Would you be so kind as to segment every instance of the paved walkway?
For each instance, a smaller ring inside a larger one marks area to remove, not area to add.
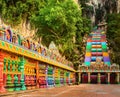
[[[14,94],[4,96],[0,96],[1,97],[120,97],[120,85],[110,85],[92,84],[94,85],[90,84],[80,84],[82,85],[66,86],[56,88],[40,89],[38,90],[25,93],[20,94],[16,94],[12,95]]]

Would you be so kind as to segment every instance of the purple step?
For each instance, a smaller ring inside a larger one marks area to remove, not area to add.
[[[110,58],[108,57],[104,57],[103,60],[105,62],[110,62]]]
[[[85,57],[85,62],[90,62],[91,61],[91,57]]]

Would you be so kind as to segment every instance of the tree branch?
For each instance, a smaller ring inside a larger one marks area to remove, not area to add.
[[[55,32],[51,29],[47,27],[46,27],[48,30],[49,31],[53,34],[59,39],[61,38],[58,36],[59,35],[55,33],[57,32]]]

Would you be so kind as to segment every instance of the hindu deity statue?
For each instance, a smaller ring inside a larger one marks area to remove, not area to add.
[[[103,63],[101,58],[96,58],[95,68],[97,69],[101,69],[103,67]]]

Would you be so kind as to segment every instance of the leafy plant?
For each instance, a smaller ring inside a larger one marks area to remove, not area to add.
[[[77,70],[77,67],[80,63],[80,55],[82,52],[82,43],[83,37],[85,34],[90,32],[91,27],[90,23],[91,24],[90,20],[84,17],[82,17],[82,11],[81,6],[76,4],[73,0],[0,0],[0,12],[2,20],[4,20],[4,22],[11,25],[11,26],[15,26],[19,24],[23,21],[27,22],[26,23],[30,22],[31,26],[37,30],[35,34],[38,38],[42,37],[42,43],[47,46],[49,46],[50,42],[53,41],[54,41],[63,56],[65,55],[67,59],[72,61],[75,65]],[[89,8],[92,10],[92,7]]]
[[[120,64],[120,40],[119,42],[120,38],[120,14],[108,14],[107,19],[108,24],[108,28],[107,35],[110,43],[110,47],[112,51],[111,54],[112,61],[116,63]]]

